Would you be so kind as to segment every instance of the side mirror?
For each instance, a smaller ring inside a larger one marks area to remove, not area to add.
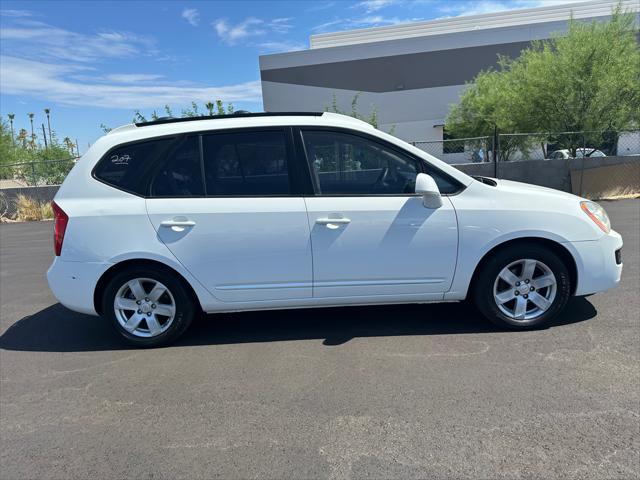
[[[436,209],[442,206],[442,198],[435,180],[430,175],[423,173],[418,173],[416,177],[415,186],[415,192],[423,196],[423,205],[427,208],[432,209]]]

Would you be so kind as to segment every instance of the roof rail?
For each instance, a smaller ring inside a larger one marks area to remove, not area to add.
[[[257,117],[280,116],[321,116],[325,112],[261,112],[253,113],[242,110],[237,112],[225,115],[198,116],[178,118],[170,117],[162,117],[155,120],[144,122],[134,123],[138,127],[142,127],[155,125],[193,121],[236,118],[241,117]]]

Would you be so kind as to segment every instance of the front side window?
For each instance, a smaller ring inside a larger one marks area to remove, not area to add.
[[[430,164],[415,158],[383,143],[350,133],[324,130],[302,130],[307,159],[311,166],[319,194],[332,195],[395,195],[415,193],[415,179],[418,173],[423,172],[432,176],[442,194],[448,195],[457,193],[464,187],[457,181]]]
[[[167,150],[162,165],[156,173],[151,184],[151,197],[191,197],[204,195],[204,187],[200,162],[199,141],[198,137],[193,136],[180,139]]]
[[[117,188],[140,195],[146,195],[150,176],[157,165],[165,157],[167,150],[175,140],[166,138],[123,145],[112,149],[97,165],[94,171],[94,176],[98,179]]]
[[[203,136],[203,153],[207,195],[218,196],[255,196],[288,195],[290,191],[287,158],[286,139],[283,131],[255,131],[207,134]]]
[[[412,194],[415,190],[415,178],[419,171],[417,162],[410,157],[404,156],[379,144],[362,137],[345,133],[326,131],[304,131],[303,136],[306,153],[313,170],[320,194],[358,194],[363,195],[374,194]]]

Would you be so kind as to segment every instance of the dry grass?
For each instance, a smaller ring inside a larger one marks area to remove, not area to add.
[[[17,211],[15,219],[19,221],[36,221],[48,219],[52,219],[54,215],[50,204],[46,202],[40,202],[30,197],[20,194],[16,198],[16,207]]]

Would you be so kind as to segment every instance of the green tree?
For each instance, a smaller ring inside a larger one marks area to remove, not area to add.
[[[48,128],[49,138],[49,142],[52,143],[53,143],[52,133],[51,124],[50,118],[51,112],[50,108],[45,108],[44,111],[46,115],[47,119]]]
[[[205,113],[200,112],[197,102],[191,102],[190,106],[181,110],[181,117],[195,117],[209,115],[220,115],[233,114],[234,108],[232,104],[228,103],[225,110],[224,104],[221,100],[217,100],[214,102],[208,102],[204,104]],[[132,122],[135,123],[142,123],[148,121],[147,116],[139,110],[135,110]],[[173,117],[173,112],[169,105],[165,105],[164,109],[166,116]],[[153,110],[150,115],[151,120],[157,120],[159,116],[156,110]],[[100,127],[103,132],[107,133],[112,129],[105,124],[101,124]]]
[[[335,113],[351,116],[366,122],[378,129],[379,123],[378,112],[376,107],[372,107],[371,111],[368,115],[364,115],[359,112],[359,106],[358,108],[359,98],[361,93],[359,91],[353,98],[351,102],[351,112],[346,112],[340,109],[338,105],[337,99],[335,94],[333,94],[331,106],[325,107],[325,111]],[[387,133],[393,134],[394,127]]]
[[[52,140],[47,150],[40,144],[29,142],[29,133],[25,128],[19,130],[18,137],[12,138],[11,127],[0,117],[0,178],[13,178],[26,181],[29,185],[42,184],[59,184],[64,178],[73,165],[73,161],[68,149],[57,143],[55,131],[52,131]]]
[[[496,130],[500,133],[539,132],[546,134],[546,140],[561,143],[575,155],[576,149],[584,144],[596,145],[605,140],[611,141],[611,135],[623,130],[637,127],[640,123],[640,50],[636,39],[637,31],[633,14],[622,12],[618,5],[609,21],[587,23],[570,20],[567,35],[555,35],[548,40],[534,42],[515,59],[499,57],[498,69],[481,72],[462,95],[459,104],[452,107],[446,121],[446,130],[459,138],[493,135]],[[507,157],[511,148],[530,148],[515,136],[512,145],[501,143],[501,148]],[[579,135],[552,136],[553,132],[586,132]]]
[[[29,143],[30,147],[35,150],[35,146],[36,136],[34,132],[34,122],[33,124],[34,118],[34,113],[28,113],[29,121],[30,119],[31,131],[31,139]]]
[[[14,134],[14,122],[15,114],[13,113],[9,113],[8,116],[10,123],[11,138],[12,142],[13,143],[15,135]]]

